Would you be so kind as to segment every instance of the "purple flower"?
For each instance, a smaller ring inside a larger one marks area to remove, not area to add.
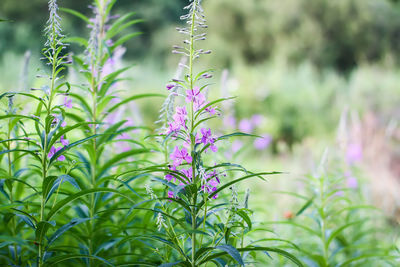
[[[232,115],[224,117],[223,122],[224,125],[230,128],[235,128],[236,124],[236,118]]]
[[[263,150],[267,148],[270,144],[272,140],[271,135],[270,137],[267,133],[266,135],[263,135],[262,138],[257,138],[254,142],[254,147],[258,150]]]
[[[191,167],[187,168],[189,169],[182,169],[181,171],[191,182],[193,179],[193,171]]]
[[[206,174],[205,177],[205,182],[202,186],[202,190],[210,194],[216,191],[217,189],[217,187],[220,183],[220,179],[219,181],[218,176],[215,170],[211,172]],[[215,199],[219,196],[217,194],[213,196],[213,199]]]
[[[200,131],[203,136],[202,135],[201,141],[204,145],[205,146],[209,144],[210,144],[210,148],[213,152],[217,152],[218,148],[214,144],[216,140],[212,137],[211,133],[211,129],[209,127],[208,129],[202,128]],[[206,150],[207,152],[207,149]]]
[[[186,107],[176,107],[176,112],[173,116],[174,123],[180,126],[181,127],[186,127],[187,114]]]
[[[352,176],[350,172],[346,172],[345,174],[347,187],[352,189],[356,189],[358,187],[358,183],[357,179],[353,176]]]
[[[361,144],[357,143],[350,143],[347,148],[346,155],[346,160],[349,165],[353,164],[361,160],[362,158],[362,149]]]
[[[188,138],[187,138],[183,145],[184,145],[185,148],[190,149],[191,147],[191,140]],[[201,143],[201,139],[198,133],[197,135],[196,133],[195,138],[195,145],[199,144]]]
[[[60,139],[61,144],[64,146],[68,146],[69,145],[69,141],[66,139],[64,139],[64,135],[62,135]]]
[[[166,197],[171,198],[175,198],[173,191],[168,191],[168,196]]]
[[[204,109],[212,115],[215,115],[216,113],[215,107],[214,109],[212,106],[210,106]]]
[[[256,114],[251,117],[251,122],[253,125],[254,126],[260,126],[258,125],[262,124],[264,118],[263,116],[259,114]]]
[[[182,148],[182,150],[179,150],[178,146],[176,146],[173,152],[170,156],[170,157],[173,161],[173,166],[176,167],[180,165],[181,165],[184,160],[188,163],[190,163],[192,162],[192,158],[188,153],[186,148]]]
[[[175,122],[169,122],[168,125],[168,127],[165,133],[166,134],[168,135],[169,134],[173,132],[177,132],[181,129],[181,125]]]
[[[173,84],[167,84],[166,87],[167,90],[170,90],[174,88],[176,86]]]
[[[72,108],[72,99],[70,99],[66,96],[64,99],[64,106],[67,108]]]
[[[190,90],[186,90],[186,102],[191,103],[189,102],[193,102],[198,98],[202,98],[202,95],[200,91],[199,87],[195,86],[194,88]]]
[[[232,152],[235,153],[239,151],[243,146],[243,142],[239,140],[235,140],[234,142],[233,140],[232,147]]]
[[[191,90],[187,90],[186,93],[186,102],[191,103],[189,102],[193,102],[194,105],[193,106],[195,112],[202,108],[205,105],[206,101],[205,95],[201,93],[199,87],[195,87]],[[211,109],[210,111],[212,111]],[[215,110],[214,111],[215,113]]]
[[[169,173],[165,175],[165,179],[170,182],[173,178],[175,182],[176,180],[176,178],[173,174]],[[172,166],[169,166],[169,169],[175,171],[176,171],[176,167]]]
[[[66,121],[64,121],[61,123],[61,127],[65,127],[67,125]]]
[[[246,133],[250,133],[252,132],[254,127],[253,126],[252,122],[251,121],[247,119],[244,119],[240,121],[239,126],[239,130],[242,132]]]
[[[53,146],[52,146],[48,154],[48,157],[49,159],[53,157],[55,154],[56,153],[63,148],[59,147],[57,148]],[[60,155],[57,159],[57,161],[64,161],[66,159],[64,155]]]

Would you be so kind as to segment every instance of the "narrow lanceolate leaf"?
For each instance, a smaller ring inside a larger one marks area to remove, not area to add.
[[[312,205],[314,198],[313,196],[312,198],[307,201],[300,209],[296,214],[296,216],[298,216],[302,214],[306,209]]]
[[[55,180],[50,189],[46,197],[46,202],[50,199],[51,195],[57,190],[58,190],[61,185],[65,182],[67,182],[69,183],[77,189],[79,190],[80,188],[74,178],[68,175],[61,175]]]
[[[35,233],[36,239],[38,242],[42,242],[44,240],[44,236],[45,238],[47,232],[50,227],[54,227],[56,225],[54,221],[49,222],[47,221],[40,221],[37,225]]]
[[[81,19],[87,23],[88,24],[92,24],[92,22],[90,22],[89,18],[84,15],[81,13],[72,9],[64,8],[60,8],[61,11],[71,14]]]
[[[132,101],[137,100],[142,98],[155,97],[165,97],[165,95],[164,94],[160,94],[153,93],[149,94],[142,94],[136,95],[126,98],[120,102],[116,104],[106,111],[109,113],[113,112],[121,106]]]
[[[227,139],[233,137],[242,137],[240,136],[247,137],[251,137],[260,138],[261,136],[245,133],[240,132],[236,132],[234,133],[225,135],[218,137],[217,141],[218,140],[220,140]]]
[[[48,242],[48,246],[49,246],[57,239],[63,234],[71,228],[77,225],[87,221],[91,219],[92,218],[74,218],[68,223],[59,228],[49,239]]]
[[[216,246],[215,249],[218,249],[226,252],[227,253],[236,261],[241,265],[245,265],[244,264],[243,260],[238,250],[232,246],[230,245],[218,245],[220,246]]]
[[[55,160],[63,153],[68,150],[89,140],[95,138],[99,136],[101,136],[101,134],[96,134],[78,141],[75,142],[67,146],[65,146],[54,154],[52,158],[50,159],[49,164],[51,164]]]
[[[112,193],[117,194],[125,198],[131,202],[134,203],[134,201],[129,198],[129,197],[122,193],[117,190],[110,188],[95,188],[91,189],[83,190],[70,196],[59,201],[57,203],[49,212],[47,215],[47,221],[51,220],[53,216],[59,212],[62,209],[66,207],[73,201],[82,197],[83,196],[90,194],[99,193]]]
[[[105,259],[102,258],[97,256],[91,255],[84,255],[76,254],[73,254],[69,255],[63,255],[51,257],[46,261],[47,266],[59,266],[56,264],[58,264],[65,261],[73,259],[93,259],[104,263],[105,265],[110,266],[114,266],[114,265]]]
[[[304,266],[300,260],[296,257],[290,253],[284,250],[276,248],[268,247],[249,247],[245,248],[238,248],[237,251],[242,252],[260,251],[261,252],[273,252],[285,257],[294,263],[298,266],[302,267]],[[198,263],[199,265],[225,255],[227,253],[225,252],[223,253],[216,253],[209,256],[205,259]]]
[[[241,177],[241,178],[236,179],[221,186],[209,196],[210,199],[216,195],[223,190],[230,187],[232,185],[242,181],[245,180],[255,177],[259,177],[267,175],[281,174],[281,172],[262,172],[260,173],[256,173]],[[204,204],[204,200],[199,204],[200,206],[200,207]]]

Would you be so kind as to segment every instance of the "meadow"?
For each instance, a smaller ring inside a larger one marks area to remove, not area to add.
[[[26,6],[5,0],[0,6],[0,181],[0,266],[194,266],[298,266],[325,267],[348,266],[398,266],[400,261],[399,247],[400,197],[400,67],[397,34],[400,30],[400,8],[397,1],[375,0],[362,1],[288,0],[279,1],[177,0],[167,2],[111,0],[78,1],[42,0],[26,1]]]

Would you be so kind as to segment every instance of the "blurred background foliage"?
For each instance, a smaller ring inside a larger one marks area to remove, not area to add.
[[[399,1],[379,0],[339,0],[335,1],[317,0],[288,0],[272,1],[254,0],[242,1],[239,5],[236,1],[221,0],[217,1],[203,1],[211,31],[210,43],[216,48],[216,57],[212,57],[219,67],[231,67],[236,60],[249,65],[259,64],[280,56],[292,64],[299,64],[306,60],[318,68],[330,68],[343,72],[347,72],[362,64],[373,63],[399,64],[400,18],[400,10]],[[137,12],[139,17],[146,20],[137,27],[144,33],[141,38],[128,44],[128,56],[136,58],[147,56],[159,61],[164,59],[159,57],[167,52],[164,44],[170,42],[167,38],[172,38],[168,33],[174,27],[181,13],[181,7],[188,1],[182,0],[159,1],[155,0],[118,0],[117,11],[133,10]],[[28,49],[39,49],[42,38],[42,26],[47,17],[46,0],[32,0],[28,1],[2,0],[0,4],[0,16],[14,21],[12,27],[2,25],[0,33],[3,38],[0,44],[0,51],[12,50],[21,53]],[[68,15],[64,20],[65,32],[73,36],[82,34],[88,30],[81,26],[81,21]],[[90,14],[90,0],[59,1],[62,7],[72,8],[86,15]]]
[[[341,147],[338,143],[339,122],[346,118],[348,142],[359,142],[363,148],[363,169],[368,177],[388,176],[388,188],[395,190],[386,210],[391,216],[399,216],[400,190],[400,133],[398,129],[400,114],[400,1],[394,0],[225,0],[203,0],[209,27],[209,35],[204,47],[213,51],[212,56],[202,59],[205,66],[215,67],[216,78],[210,94],[218,96],[235,95],[240,99],[228,107],[222,107],[226,114],[234,114],[236,121],[232,127],[240,128],[240,123],[256,114],[262,115],[264,120],[257,122],[255,133],[272,135],[272,145],[267,149],[255,152],[245,145],[239,152],[251,168],[264,170],[269,169],[288,171],[294,176],[306,173],[314,166],[310,159],[321,154],[325,146]],[[137,18],[145,20],[133,29],[143,32],[141,36],[128,42],[124,60],[128,63],[134,62],[138,65],[127,75],[134,80],[129,85],[130,89],[140,91],[163,91],[166,84],[175,71],[179,58],[171,53],[171,47],[181,39],[175,29],[179,24],[179,17],[187,0],[118,0],[115,14],[124,14],[129,11],[137,11]],[[0,90],[17,90],[23,84],[33,87],[36,81],[34,77],[43,40],[43,26],[47,18],[47,0],[0,0],[0,18],[9,19],[13,22],[0,24]],[[63,27],[68,36],[88,36],[89,29],[80,20],[63,12]],[[91,17],[90,0],[59,0],[60,6],[74,9]],[[147,105],[141,107],[142,117],[150,126],[156,119],[160,105]],[[32,53],[28,77],[22,74],[28,49]],[[258,205],[272,200],[261,191],[257,198]],[[387,195],[383,189],[377,193],[377,200]],[[80,51],[75,45],[71,45],[72,52]],[[372,141],[376,142],[376,147],[370,149]],[[296,185],[280,185],[296,189]],[[381,160],[375,160],[378,153]]]

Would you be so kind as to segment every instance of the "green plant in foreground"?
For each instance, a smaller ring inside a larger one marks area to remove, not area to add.
[[[175,79],[166,87],[171,93],[163,107],[166,124],[164,129],[161,152],[163,148],[167,163],[161,165],[148,167],[142,173],[165,173],[164,179],[155,177],[152,179],[165,185],[166,189],[163,197],[158,197],[148,185],[147,189],[150,199],[136,205],[131,209],[147,209],[153,211],[158,230],[136,237],[150,241],[145,243],[159,258],[154,263],[164,266],[205,266],[212,263],[220,266],[243,264],[252,261],[253,252],[275,252],[288,258],[301,267],[301,263],[294,256],[283,250],[272,247],[259,246],[245,239],[244,233],[252,230],[251,212],[246,205],[239,207],[236,192],[230,202],[225,200],[223,193],[225,189],[233,188],[236,183],[255,177],[261,178],[266,175],[276,174],[273,172],[252,173],[235,163],[213,163],[212,154],[217,152],[219,142],[225,139],[238,136],[249,136],[248,134],[236,133],[218,137],[213,136],[211,129],[206,127],[207,121],[216,117],[218,111],[217,104],[230,99],[220,99],[208,102],[206,98],[206,92],[209,87],[207,80],[212,77],[211,70],[196,72],[194,63],[201,55],[212,53],[197,47],[198,43],[205,39],[206,34],[203,30],[207,28],[200,0],[194,0],[184,9],[189,12],[180,18],[185,21],[186,26],[177,30],[188,38],[183,41],[184,46],[174,46],[174,53],[188,57],[188,64],[183,66],[185,72],[184,79]],[[174,103],[184,99],[184,103],[174,108]],[[216,202],[219,197],[223,202]]]

